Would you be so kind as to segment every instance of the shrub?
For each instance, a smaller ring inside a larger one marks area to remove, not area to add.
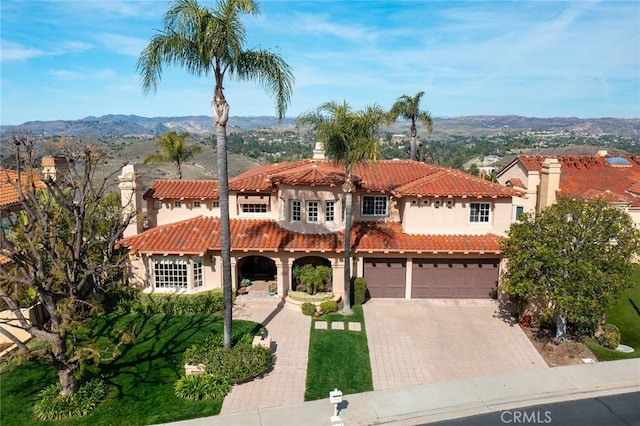
[[[316,307],[313,303],[307,302],[306,302],[301,305],[302,314],[310,316],[314,316],[316,312]]]
[[[107,397],[108,389],[103,379],[97,378],[79,386],[73,395],[69,396],[60,396],[61,388],[59,384],[55,384],[48,387],[39,393],[37,402],[34,407],[36,417],[41,420],[49,420],[80,416],[84,416],[88,414],[101,402]]]
[[[311,264],[305,264],[307,265],[293,267],[293,275],[298,282],[303,285],[309,294],[314,294],[318,291],[322,292],[331,288],[332,270],[330,267],[322,265],[315,266]]]
[[[167,314],[180,315],[200,313],[214,313],[222,311],[224,308],[223,293],[220,289],[192,294],[152,294],[144,293],[128,287],[123,287],[109,292],[108,298],[111,309],[121,312],[128,313],[153,314]]]
[[[366,281],[364,277],[357,277],[354,281],[354,296],[353,301],[355,305],[361,305],[365,302],[367,286],[366,288]]]
[[[611,324],[605,324],[602,328],[602,333],[599,333],[598,342],[603,346],[610,349],[615,349],[620,343],[621,338],[619,329],[615,325]]]
[[[222,336],[212,336],[196,344],[190,346],[185,352],[183,356],[184,363],[194,365],[203,364],[208,375],[223,379],[230,384],[242,382],[263,375],[273,364],[273,355],[269,349],[262,347],[252,347],[251,342],[254,335],[247,333],[242,335],[233,335],[232,340],[232,348],[228,350],[223,349]]]
[[[238,344],[230,350],[225,350],[219,347],[210,359],[205,364],[205,371],[209,374],[217,376],[225,379],[231,384],[241,383],[262,375],[273,365],[273,355],[270,349],[260,346],[254,347],[248,344]]]
[[[332,300],[328,300],[321,303],[320,306],[321,311],[325,314],[326,314],[338,311],[338,306],[336,301]]]
[[[223,377],[219,377],[207,374],[199,376],[195,375],[182,376],[176,383],[174,388],[176,397],[194,401],[201,400],[223,399],[230,390],[231,386]]]
[[[305,292],[289,291],[288,296],[292,299],[301,302],[321,302],[326,300],[330,300],[333,296],[333,293],[327,292],[320,292],[313,295],[310,295]]]

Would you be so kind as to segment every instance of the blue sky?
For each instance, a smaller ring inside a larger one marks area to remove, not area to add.
[[[635,0],[590,2],[580,1],[359,1],[261,1],[261,16],[246,18],[248,48],[260,47],[279,52],[293,68],[297,82],[287,116],[292,118],[329,100],[348,101],[356,110],[375,102],[387,109],[401,95],[425,91],[421,106],[436,117],[493,114],[515,114],[539,117],[565,116],[590,117],[640,117],[640,2]],[[129,0],[23,1],[2,0],[0,4],[1,124],[17,124],[33,120],[73,119],[108,114],[134,114],[144,116],[211,115],[212,78],[193,78],[180,69],[166,66],[156,94],[143,95],[136,67],[137,57],[161,23],[169,2]],[[258,84],[226,82],[226,94],[233,116],[276,115],[273,102]]]

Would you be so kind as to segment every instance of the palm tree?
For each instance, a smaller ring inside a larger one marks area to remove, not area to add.
[[[190,146],[186,144],[186,139],[189,135],[188,131],[179,133],[174,130],[171,130],[166,133],[159,136],[157,141],[161,148],[161,152],[156,152],[149,155],[143,161],[144,164],[155,163],[165,163],[169,162],[175,164],[177,175],[177,179],[182,179],[182,163],[192,158],[197,154],[201,152],[201,147],[197,145]]]
[[[332,101],[323,104],[316,109],[302,114],[297,118],[296,124],[298,128],[304,126],[310,126],[317,131],[318,140],[323,143],[326,155],[330,160],[343,164],[345,171],[345,181],[343,188],[345,195],[345,236],[344,259],[344,302],[343,313],[351,312],[350,288],[351,272],[351,237],[354,183],[352,172],[356,164],[368,162],[377,160],[378,144],[376,137],[385,119],[385,112],[378,105],[368,106],[362,111],[352,111],[347,102],[339,103]]]
[[[416,121],[419,121],[425,125],[429,133],[431,133],[433,129],[433,121],[429,111],[420,111],[420,102],[421,98],[424,94],[424,92],[420,91],[413,97],[406,95],[400,96],[391,108],[388,114],[388,122],[394,122],[400,117],[411,122],[410,134],[411,140],[410,160],[416,160],[416,145],[417,134]]]
[[[137,69],[141,73],[142,87],[145,92],[156,89],[161,77],[163,64],[178,65],[191,74],[199,76],[214,76],[215,86],[212,104],[213,116],[216,129],[218,177],[221,215],[220,230],[224,303],[224,347],[231,348],[232,305],[230,228],[226,139],[226,127],[229,115],[229,106],[224,95],[224,81],[225,75],[238,81],[255,81],[261,83],[269,93],[274,95],[278,120],[282,120],[295,84],[292,70],[282,57],[267,50],[244,50],[245,27],[241,20],[243,14],[259,14],[258,4],[252,0],[219,0],[213,8],[202,6],[195,0],[176,0],[164,15],[164,30],[158,30],[138,59]]]

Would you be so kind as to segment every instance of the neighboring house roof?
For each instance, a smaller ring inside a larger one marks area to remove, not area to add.
[[[603,197],[608,200],[616,202],[626,202],[633,206],[640,207],[640,156],[559,156],[519,156],[502,170],[507,170],[517,162],[527,171],[542,171],[542,163],[548,158],[557,158],[561,165],[560,180],[560,189],[561,193],[572,195],[580,195],[586,197]]]
[[[143,198],[148,199],[198,199],[202,200],[209,199],[219,200],[219,188],[218,181],[214,180],[157,180],[144,193]]]
[[[18,172],[17,171],[0,168],[0,208],[16,205],[20,202],[20,195],[17,189]],[[21,183],[23,188],[27,188],[27,186],[30,181],[26,173],[20,173]],[[44,188],[44,185],[38,180],[36,183],[36,188]]]
[[[506,197],[522,195],[522,192],[451,169],[408,160],[385,160],[367,164],[356,164],[352,172],[354,180],[359,190],[367,192],[391,193],[397,196],[461,196]],[[313,186],[335,186],[342,185],[346,179],[343,165],[323,160],[303,160],[296,162],[263,166],[254,168],[229,180],[229,191],[248,192],[275,191],[279,184]]]
[[[506,182],[507,186],[509,186],[526,189],[528,187],[518,178],[511,178]]]
[[[381,253],[402,252],[433,254],[465,254],[474,253],[487,254],[500,252],[499,244],[501,237],[492,234],[478,235],[416,235],[404,234],[401,223],[380,223],[366,222],[354,224],[352,232],[353,250],[357,252]],[[318,252],[342,252],[344,247],[344,232],[321,234],[306,234],[289,231],[270,220],[231,220],[231,246],[235,252],[259,250],[263,251]],[[148,254],[193,254],[202,255],[209,250],[220,251],[219,228],[220,218],[199,216],[199,217],[150,229],[140,234],[121,240],[120,245],[137,252]]]

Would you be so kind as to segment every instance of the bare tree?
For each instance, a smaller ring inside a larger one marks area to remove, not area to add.
[[[123,216],[118,194],[109,192],[110,175],[99,180],[96,175],[96,166],[102,159],[101,154],[90,147],[77,147],[65,146],[62,153],[68,166],[66,173],[40,181],[34,148],[35,140],[29,135],[13,135],[12,139],[15,147],[16,171],[8,181],[15,189],[19,200],[13,211],[1,210],[3,225],[0,229],[0,252],[9,260],[0,267],[0,296],[15,318],[11,324],[25,331],[43,343],[33,350],[5,328],[0,327],[0,333],[9,338],[28,356],[40,358],[56,368],[63,395],[73,395],[82,362],[89,360],[98,361],[102,355],[95,346],[80,343],[76,337],[80,328],[102,311],[103,294],[109,287],[122,282],[127,263],[126,256],[118,251],[116,244],[134,214]],[[26,307],[6,290],[16,285],[30,290],[32,297]],[[24,308],[38,308],[44,313],[42,321],[31,321]]]

